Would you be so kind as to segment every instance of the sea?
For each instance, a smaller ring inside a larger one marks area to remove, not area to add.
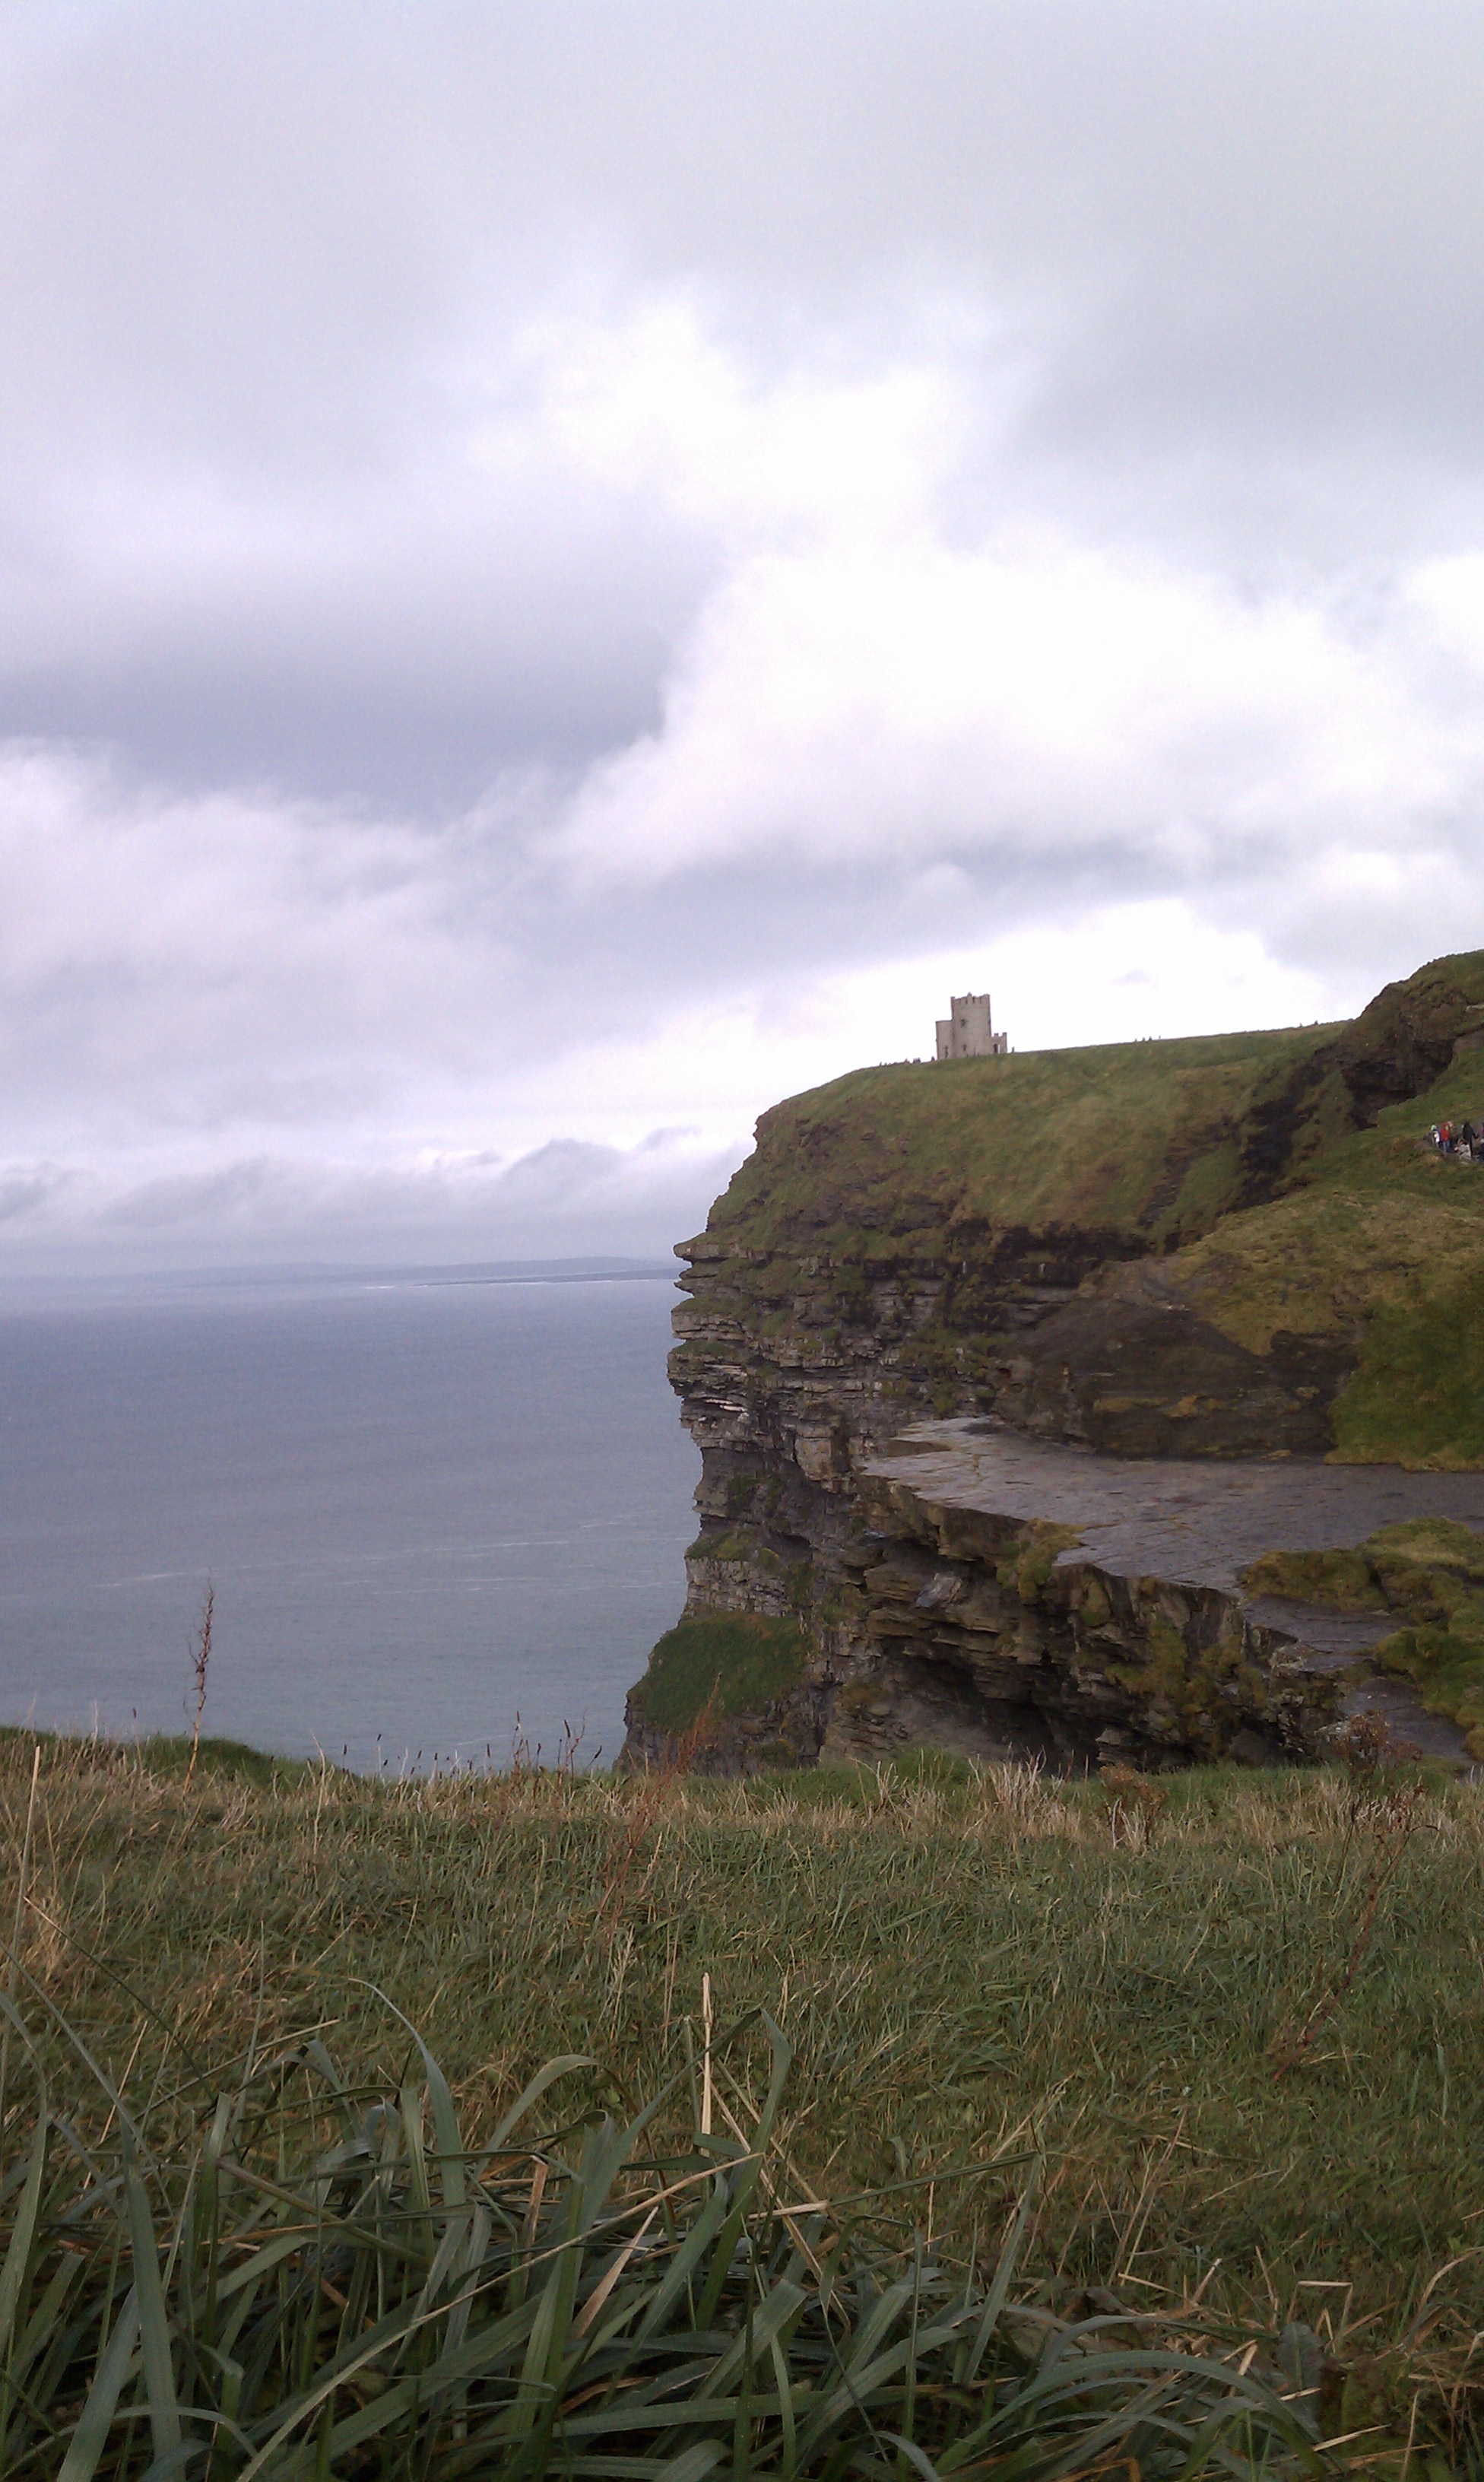
[[[417,1270],[143,1280],[124,1287],[76,1287],[0,1301],[0,1722],[126,1736],[190,1730],[197,1703],[193,1667],[209,1586],[214,1603],[200,1729],[268,1749],[386,1773],[510,1762],[611,1764],[622,1741],[624,1699],[657,1636],[679,1618],[698,1462],[664,1377],[674,1278],[670,1270],[534,1270],[512,1273]]]

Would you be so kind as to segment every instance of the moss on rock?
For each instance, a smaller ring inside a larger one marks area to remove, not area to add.
[[[1343,1612],[1386,1611],[1406,1624],[1374,1650],[1375,1659],[1387,1670],[1413,1682],[1428,1711],[1448,1717],[1464,1730],[1471,1756],[1484,1760],[1484,1539],[1468,1527],[1442,1518],[1422,1518],[1380,1528],[1354,1550],[1267,1553],[1243,1571],[1242,1583],[1249,1592],[1278,1594]]]
[[[688,1560],[705,1560],[728,1564],[753,1564],[777,1570],[781,1565],[777,1557],[743,1528],[735,1527],[711,1535],[702,1532],[689,1545],[685,1555]]]
[[[997,1581],[1003,1587],[1012,1588],[1022,1603],[1032,1606],[1039,1598],[1061,1553],[1081,1542],[1080,1531],[1077,1527],[1051,1521],[1033,1520],[1021,1529],[1009,1554],[996,1566]]]
[[[740,1613],[684,1619],[656,1643],[645,1673],[630,1696],[646,1723],[672,1734],[683,1733],[695,1724],[707,1708],[725,1716],[753,1712],[785,1696],[803,1677],[808,1650],[807,1634],[797,1622],[753,1614]]]

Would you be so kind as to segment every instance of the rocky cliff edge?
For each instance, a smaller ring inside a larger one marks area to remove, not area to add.
[[[1426,1134],[1435,1119],[1484,1118],[1484,952],[1441,960],[1385,990],[1350,1024],[862,1070],[764,1115],[754,1150],[690,1243],[670,1373],[703,1461],[686,1609],[629,1701],[629,1760],[675,1754],[724,1768],[868,1756],[911,1740],[1079,1766],[1116,1755],[1145,1764],[1315,1752],[1346,1704],[1367,1698],[1363,1648],[1316,1644],[1324,1627],[1254,1608],[1232,1570],[1181,1578],[1089,1556],[1065,1516],[976,1504],[969,1485],[925,1493],[886,1445],[924,1422],[952,1422],[1085,1462],[1158,1460],[1191,1473],[1286,1465],[1289,1498],[1304,1473],[1341,1463],[1459,1478],[1484,1469],[1484,1168],[1438,1156]]]

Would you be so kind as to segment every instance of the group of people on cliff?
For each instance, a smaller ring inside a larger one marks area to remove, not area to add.
[[[1429,1132],[1430,1141],[1439,1153],[1467,1161],[1484,1160],[1484,1120],[1477,1126],[1466,1118],[1462,1122],[1456,1124],[1446,1120],[1433,1125]]]

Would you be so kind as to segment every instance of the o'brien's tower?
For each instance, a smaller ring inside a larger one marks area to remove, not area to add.
[[[1008,1051],[1007,1034],[992,1031],[990,995],[968,994],[951,998],[950,1018],[936,1021],[936,1059],[942,1061],[1004,1054]]]

